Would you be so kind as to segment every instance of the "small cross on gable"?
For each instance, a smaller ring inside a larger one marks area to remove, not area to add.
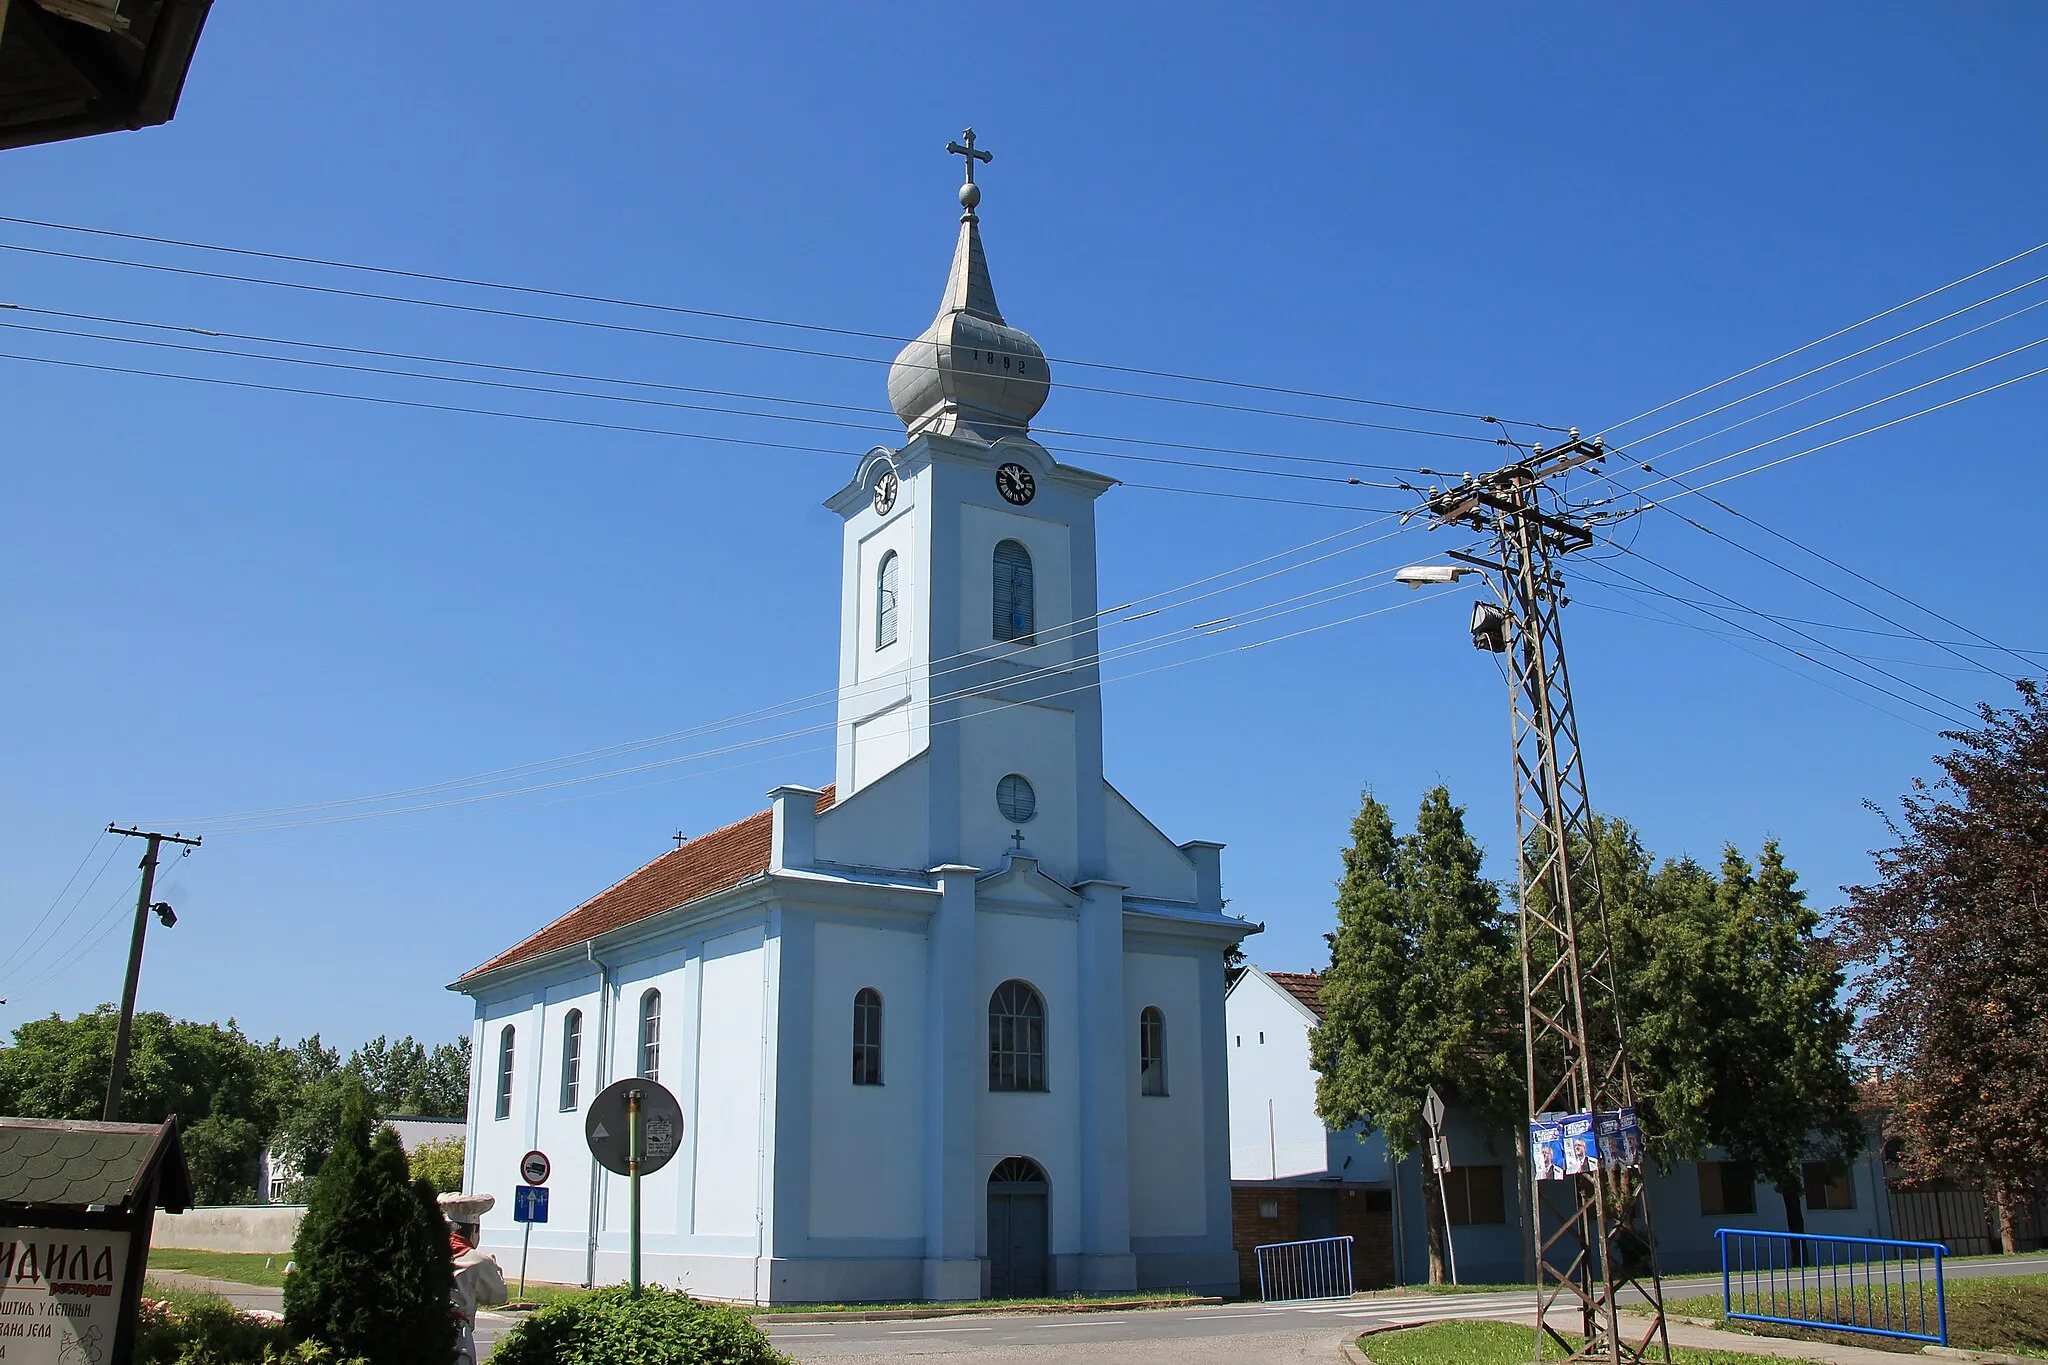
[[[1021,853],[1023,840],[1023,836],[1020,829],[1013,831],[1013,841],[1017,852]]]

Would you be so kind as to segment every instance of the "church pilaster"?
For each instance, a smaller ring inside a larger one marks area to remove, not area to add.
[[[1082,1163],[1079,1195],[1082,1257],[1080,1290],[1091,1294],[1135,1289],[1136,1263],[1130,1245],[1129,1075],[1127,1053],[1130,1032],[1125,1005],[1122,885],[1092,880],[1079,886],[1078,992],[1083,1018],[1079,1110]]]
[[[949,863],[933,869],[940,895],[928,933],[926,1065],[923,1298],[932,1299],[975,1299],[983,1293],[977,1238],[985,1203],[975,1158],[976,1102],[983,1030],[976,972],[976,868]]]

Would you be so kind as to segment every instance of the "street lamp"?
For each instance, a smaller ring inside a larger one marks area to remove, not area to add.
[[[1465,576],[1481,573],[1480,569],[1459,565],[1411,565],[1396,570],[1394,577],[1396,582],[1405,584],[1412,589],[1427,585],[1439,585],[1454,584]]]

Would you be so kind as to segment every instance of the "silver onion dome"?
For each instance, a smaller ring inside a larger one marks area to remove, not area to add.
[[[982,195],[972,176],[974,162],[987,156],[973,151],[971,129],[967,148],[952,147],[967,154],[968,177],[958,195],[964,210],[945,294],[934,321],[896,357],[887,376],[890,403],[912,437],[928,432],[969,436],[991,442],[1003,436],[1025,433],[1049,395],[1050,371],[1043,352],[1030,335],[1005,323],[993,293],[975,211]]]

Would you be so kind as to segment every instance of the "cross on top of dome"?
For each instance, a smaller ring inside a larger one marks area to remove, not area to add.
[[[949,141],[946,149],[949,153],[960,155],[964,158],[965,180],[959,192],[959,199],[964,209],[971,214],[980,201],[981,193],[975,182],[975,161],[985,163],[992,162],[993,154],[989,150],[975,148],[976,134],[971,126],[964,130],[961,140]]]
[[[963,158],[966,175],[957,195],[964,211],[944,297],[935,320],[900,352],[889,370],[888,391],[892,406],[912,437],[928,432],[968,436],[991,442],[1003,436],[1025,433],[1049,394],[1049,370],[1043,352],[1028,334],[1006,323],[995,300],[975,211],[982,197],[974,176],[976,163],[992,162],[992,152],[976,146],[974,129],[969,128],[945,149]]]

